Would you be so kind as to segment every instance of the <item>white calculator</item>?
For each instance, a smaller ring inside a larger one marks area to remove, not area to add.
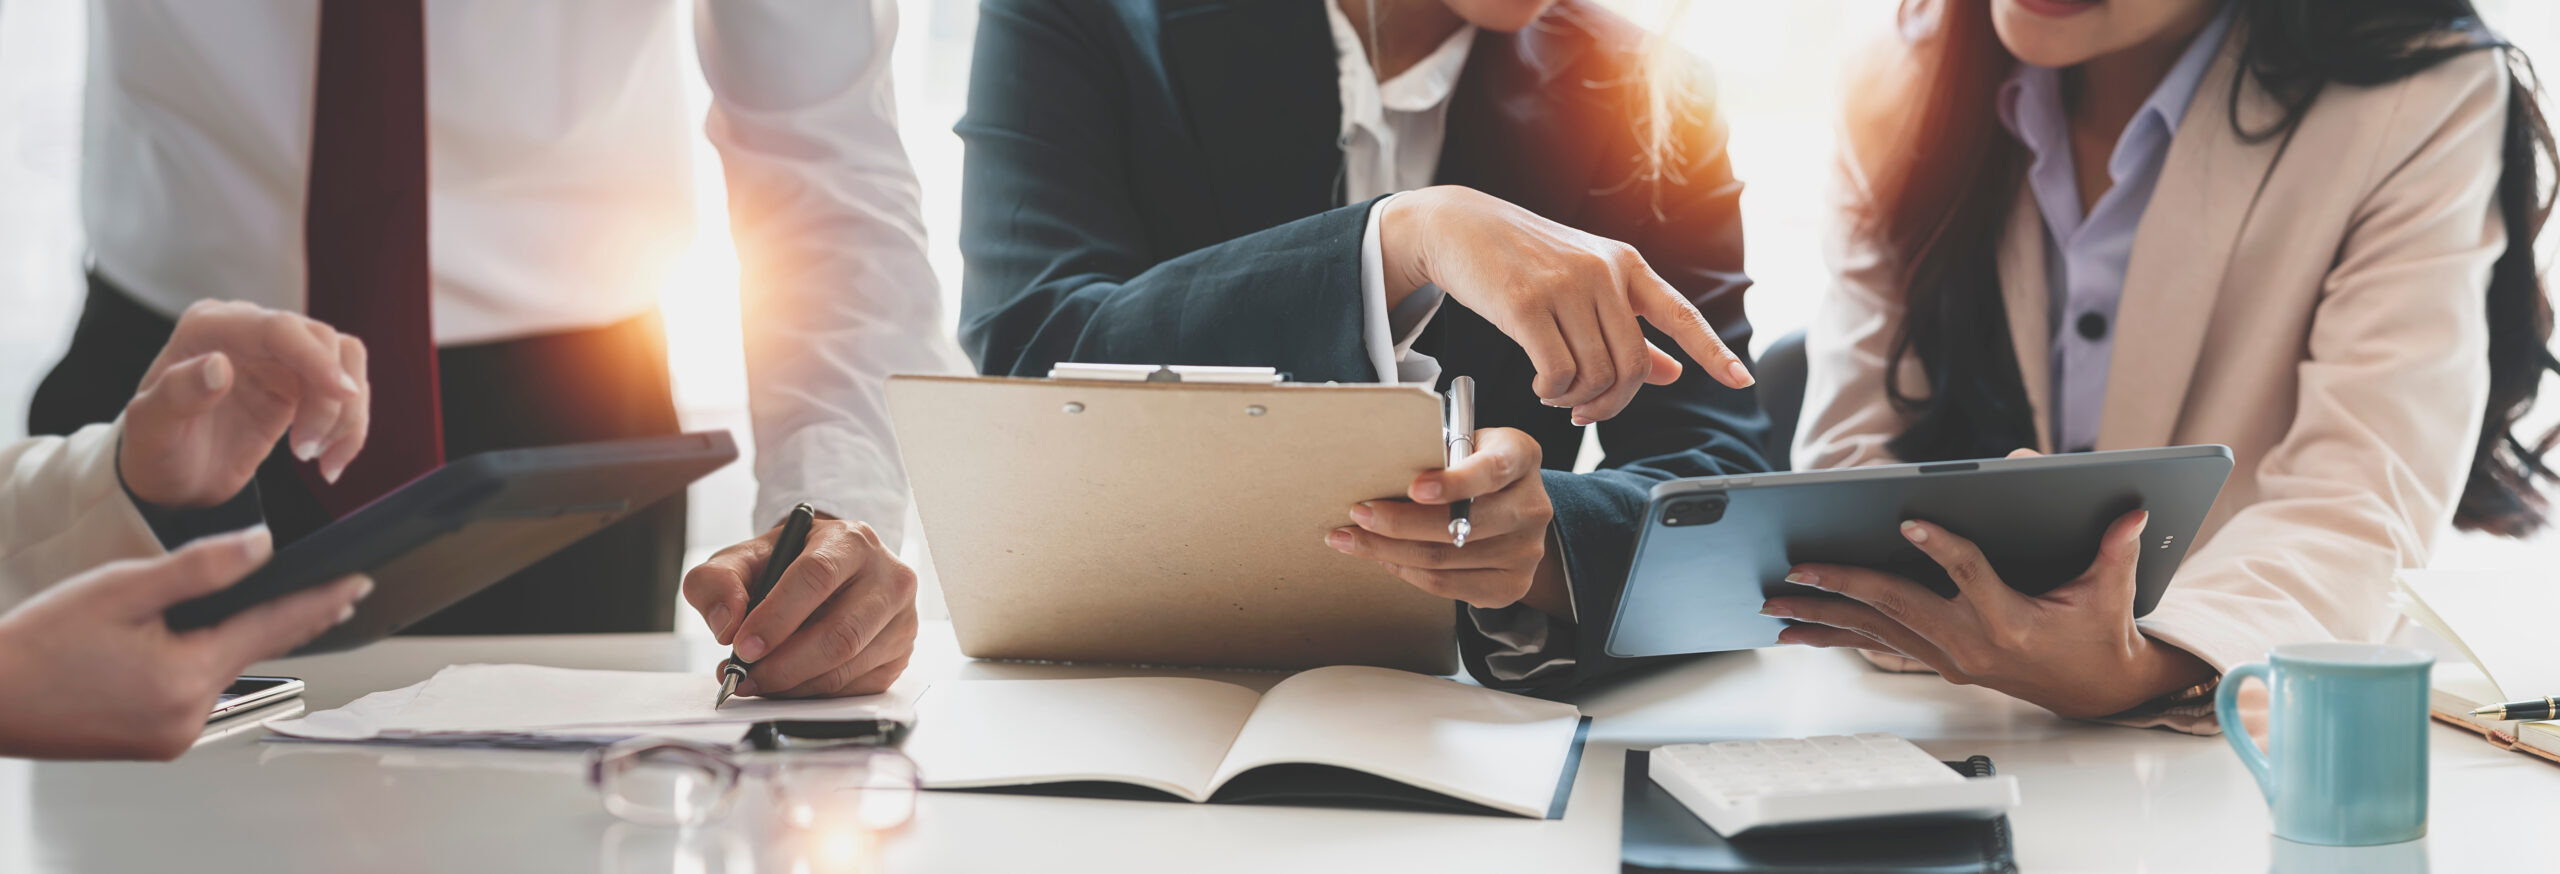
[[[1648,758],[1648,776],[1724,837],[1770,827],[1821,824],[1876,824],[1889,821],[1940,818],[1985,819],[2001,815],[2017,804],[2017,788],[2013,776],[1966,777],[1903,738],[1891,734],[1869,733],[1856,735],[1667,745],[1654,750]]]

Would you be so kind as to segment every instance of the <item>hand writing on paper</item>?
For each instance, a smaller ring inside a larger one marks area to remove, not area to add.
[[[1410,501],[1381,500],[1358,503],[1349,511],[1355,525],[1330,531],[1326,543],[1340,552],[1375,561],[1400,578],[1429,593],[1490,609],[1525,601],[1537,609],[1560,617],[1570,615],[1560,560],[1546,547],[1553,510],[1540,475],[1542,451],[1537,441],[1515,428],[1489,428],[1476,431],[1477,451],[1448,469],[1421,474],[1409,487]],[[1472,499],[1471,521],[1475,531],[1464,547],[1452,545],[1447,505],[1462,498]]]
[[[753,612],[746,611],[748,581],[764,571],[780,530],[780,525],[754,539],[723,549],[687,574],[682,585],[686,600],[702,615],[719,642],[753,665],[737,694],[787,698],[868,695],[884,691],[903,673],[913,652],[919,624],[915,600],[917,581],[913,570],[898,560],[867,524],[821,517],[811,529],[804,549]]]
[[[1681,364],[1647,340],[1640,325],[1649,324],[1668,335],[1716,380],[1737,389],[1754,383],[1747,368],[1683,294],[1655,274],[1633,247],[1548,220],[1519,206],[1462,186],[1435,186],[1399,195],[1378,214],[1390,309],[1422,285],[1433,284],[1489,321],[1524,349],[1538,370],[1532,389],[1548,405],[1571,408],[1577,425],[1617,416],[1645,384],[1668,385],[1680,375]]]
[[[360,576],[300,591],[244,611],[213,627],[173,633],[162,618],[169,606],[226,588],[266,561],[273,550],[265,528],[199,539],[169,555],[109,563],[65,581],[0,617],[0,700],[11,702],[0,714],[0,755],[48,758],[173,759],[191,747],[222,691],[251,663],[279,656],[344,620],[373,584]]]

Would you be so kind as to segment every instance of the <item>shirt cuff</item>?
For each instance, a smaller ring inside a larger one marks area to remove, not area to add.
[[[1572,623],[1560,621],[1524,604],[1515,604],[1507,607],[1489,609],[1470,606],[1466,608],[1466,616],[1474,631],[1495,645],[1484,657],[1483,666],[1493,680],[1508,683],[1528,682],[1571,671],[1576,663],[1572,643],[1577,627]]]
[[[1485,657],[1485,670],[1494,680],[1507,683],[1529,682],[1572,671],[1576,665],[1575,634],[1579,631],[1578,598],[1573,597],[1571,562],[1562,563],[1571,618],[1561,620],[1521,603],[1494,609],[1467,607],[1468,620],[1478,634],[1496,645]],[[1560,545],[1551,538],[1549,546],[1561,555]]]
[[[1402,192],[1378,198],[1370,207],[1362,240],[1361,275],[1363,306],[1363,341],[1367,356],[1381,384],[1436,384],[1441,370],[1435,358],[1410,352],[1411,345],[1445,301],[1445,294],[1433,284],[1420,287],[1392,310],[1387,307],[1380,223],[1383,208]]]

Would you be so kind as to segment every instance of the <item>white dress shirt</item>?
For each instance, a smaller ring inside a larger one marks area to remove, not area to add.
[[[1436,359],[1410,351],[1411,345],[1446,297],[1436,286],[1424,285],[1391,311],[1386,305],[1379,218],[1385,206],[1402,192],[1432,184],[1445,141],[1448,106],[1465,68],[1478,28],[1463,25],[1423,60],[1383,84],[1378,81],[1357,33],[1337,2],[1324,3],[1338,56],[1345,204],[1380,197],[1370,210],[1362,246],[1363,336],[1365,349],[1382,383],[1436,386],[1441,370]],[[1494,609],[1469,607],[1466,612],[1475,629],[1496,645],[1485,657],[1491,673],[1498,679],[1519,680],[1571,668],[1575,657],[1553,645],[1554,623],[1544,614],[1520,604]]]
[[[723,159],[740,262],[761,527],[804,499],[838,516],[868,520],[895,544],[907,499],[880,388],[888,372],[944,370],[938,289],[925,257],[919,187],[895,129],[890,72],[896,6],[887,0],[704,0],[693,7],[696,48],[714,100],[707,128]],[[426,0],[434,336],[452,346],[609,325],[649,311],[693,232],[691,121],[684,106],[678,3],[661,0]],[[299,312],[304,305],[303,220],[312,124],[318,0],[99,0],[92,5],[82,202],[95,269],[153,309],[173,316],[195,299],[228,297]]]
[[[1477,28],[1463,25],[1423,60],[1381,84],[1358,34],[1337,2],[1324,2],[1337,52],[1342,115],[1339,142],[1343,152],[1343,202],[1355,203],[1432,184],[1445,140],[1448,105],[1466,65]],[[1373,204],[1362,243],[1363,343],[1382,383],[1435,385],[1441,369],[1435,359],[1410,352],[1410,346],[1445,297],[1434,285],[1417,290],[1391,312],[1385,304],[1385,281],[1378,219],[1392,195]]]

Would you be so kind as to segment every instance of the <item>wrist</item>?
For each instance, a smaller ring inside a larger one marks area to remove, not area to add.
[[[114,458],[115,472],[118,483],[128,499],[147,512],[153,508],[185,509],[177,504],[179,499],[161,487],[156,478],[147,474],[138,478],[134,474],[137,468],[128,457],[130,450],[126,435],[119,430]]]
[[[2178,696],[2211,682],[2218,676],[2218,672],[2209,664],[2186,650],[2141,633],[2138,637],[2143,653],[2132,676],[2143,678],[2138,689],[2141,694],[2134,706]]]
[[[1431,235],[1427,229],[1435,213],[1434,205],[1441,195],[1441,187],[1430,187],[1393,195],[1376,210],[1386,306],[1391,312],[1422,286],[1431,284],[1423,255],[1427,248],[1424,243]]]
[[[1533,573],[1531,586],[1520,602],[1559,621],[1570,622],[1575,620],[1569,586],[1560,553],[1550,541]]]

